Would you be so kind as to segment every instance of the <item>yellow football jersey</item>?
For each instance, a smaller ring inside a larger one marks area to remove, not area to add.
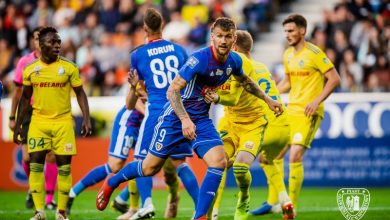
[[[260,62],[255,61],[251,60],[254,66],[255,72],[255,79],[262,90],[269,96],[274,100],[275,100],[282,104],[283,110],[284,108],[284,113],[276,118],[275,114],[268,106],[265,102],[261,102],[261,103],[264,107],[263,108],[265,111],[268,121],[272,123],[272,124],[276,126],[279,125],[284,125],[288,124],[287,117],[287,112],[285,111],[285,107],[281,99],[280,94],[278,90],[275,82],[272,78],[272,75],[266,66],[266,65]]]
[[[283,60],[286,74],[289,75],[291,88],[289,95],[288,112],[294,115],[304,115],[305,106],[319,96],[323,89],[324,85],[324,74],[329,70],[334,67],[331,61],[326,57],[325,53],[316,46],[306,41],[305,47],[300,52],[295,53],[293,46],[287,49],[284,54]],[[316,114],[323,116],[324,114],[324,106],[322,102],[317,111]]]
[[[71,114],[70,91],[72,87],[77,87],[83,85],[79,75],[79,69],[74,63],[62,57],[58,57],[57,61],[50,64],[46,64],[39,59],[35,60],[25,67],[23,74],[23,84],[27,86],[32,86],[34,99],[33,104],[33,111],[32,118],[39,119],[67,119],[71,118]]]
[[[219,88],[218,93],[220,95],[220,99],[219,103],[225,105],[225,116],[229,117],[229,120],[234,121],[243,122],[254,121],[255,119],[262,118],[266,114],[271,120],[274,116],[274,113],[269,109],[267,104],[264,101],[249,93],[244,89],[234,77],[230,77],[228,81]],[[243,69],[244,73],[257,82],[264,92],[274,99],[282,103],[277,89],[275,83],[271,78],[271,74],[265,64],[251,60],[244,55],[239,53],[238,53],[243,61]]]

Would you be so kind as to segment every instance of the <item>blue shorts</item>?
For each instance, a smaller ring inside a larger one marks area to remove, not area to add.
[[[145,116],[140,129],[140,134],[138,137],[138,141],[135,147],[134,157],[138,159],[144,159],[149,151],[149,146],[151,146],[151,141],[153,137],[154,133],[154,130],[159,118],[161,110],[161,106],[152,106],[148,104],[145,112]],[[186,157],[192,157],[192,151],[184,155],[178,154],[173,154],[169,155],[171,158],[176,159],[182,159]],[[179,146],[177,147],[183,148],[183,147],[187,148],[190,147],[187,142],[184,146]]]
[[[151,144],[149,147],[149,151],[154,155],[161,158],[166,158],[172,155],[179,155],[186,156],[192,154],[193,149],[201,159],[207,151],[216,146],[223,145],[221,139],[212,122],[212,120],[207,117],[194,120],[193,121],[196,127],[196,140],[191,141],[185,138],[182,133],[182,127],[181,122],[178,117],[174,114],[173,110],[170,106],[164,110],[158,120],[158,122],[154,129],[154,133]]]
[[[130,149],[134,147],[139,133],[139,127],[129,126],[127,123],[132,111],[122,108],[118,113],[115,118],[113,125],[110,143],[109,151],[109,155],[116,157],[120,159],[126,160],[128,157]]]

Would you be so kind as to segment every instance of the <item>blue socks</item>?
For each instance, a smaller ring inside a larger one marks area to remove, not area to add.
[[[129,195],[129,193],[128,186],[127,186],[124,188],[123,189],[118,196],[124,201],[128,201]]]
[[[76,196],[81,193],[84,189],[97,183],[101,181],[107,177],[112,171],[109,166],[108,164],[104,164],[93,169],[75,185],[72,189]]]
[[[151,198],[152,191],[153,185],[153,177],[149,176],[147,177],[140,177],[135,179],[139,194],[141,199],[142,205],[142,207],[145,207],[145,203],[146,199]]]
[[[116,174],[108,179],[108,185],[113,188],[117,188],[119,185],[121,183],[137,177],[141,177],[143,176],[142,165],[143,160],[139,160],[129,163]]]
[[[185,188],[190,195],[193,200],[195,207],[196,207],[198,201],[199,189],[198,183],[196,178],[194,174],[190,168],[187,163],[183,163],[176,169],[177,173],[181,180]]]
[[[223,175],[224,169],[222,168],[217,168],[209,167],[205,176],[199,192],[199,198],[203,198],[200,200],[198,200],[195,212],[194,220],[206,215],[206,214],[215,196],[221,181]]]

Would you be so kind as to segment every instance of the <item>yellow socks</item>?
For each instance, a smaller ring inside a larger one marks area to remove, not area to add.
[[[238,187],[241,193],[240,195],[242,196],[242,200],[249,196],[249,189],[251,184],[252,178],[250,173],[249,170],[250,165],[246,164],[247,163],[234,162],[233,167],[233,171],[236,181]]]
[[[295,208],[297,207],[297,202],[301,189],[304,176],[304,169],[303,164],[302,162],[299,162],[295,163],[290,163],[290,167],[289,186],[289,195],[292,201]]]
[[[44,211],[45,205],[45,193],[44,182],[45,184],[43,169],[44,171],[44,164],[34,163],[30,163],[30,164],[29,187],[32,194],[33,199],[35,207],[37,211]]]
[[[69,194],[69,192],[72,186],[71,165],[69,164],[65,165],[63,165],[58,167],[58,175],[57,179],[58,189],[58,210],[65,210],[66,208],[66,204],[68,200]]]
[[[131,179],[133,180],[128,181],[129,198],[130,204],[130,209],[138,209],[139,205],[139,195],[138,188],[137,188],[135,179]]]

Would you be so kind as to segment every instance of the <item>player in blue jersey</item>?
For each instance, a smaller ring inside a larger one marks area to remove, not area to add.
[[[130,108],[129,105],[130,96],[129,96],[131,89],[129,89],[126,99],[126,105],[122,107],[117,114],[113,123],[109,151],[108,162],[105,164],[97,166],[93,169],[77,183],[72,187],[69,193],[69,199],[67,203],[66,211],[69,216],[74,199],[85,189],[103,180],[111,173],[117,173],[123,166],[129,154],[130,149],[134,147],[138,136],[141,123],[144,116],[145,107],[141,101],[137,103],[138,105],[136,109]],[[127,201],[121,201],[123,203],[115,204],[114,208],[122,212],[127,212]],[[134,213],[138,210],[130,209],[129,211]],[[124,194],[129,191],[125,188]]]
[[[236,26],[230,18],[218,18],[211,27],[211,37],[212,45],[196,52],[190,57],[173,80],[167,92],[168,102],[161,113],[157,124],[154,129],[154,134],[149,147],[149,152],[144,160],[130,163],[115,175],[108,179],[97,194],[96,205],[99,210],[104,210],[113,191],[120,183],[141,176],[148,176],[156,174],[170,155],[174,154],[189,155],[193,150],[206,162],[208,169],[199,192],[199,199],[196,206],[194,219],[206,219],[205,215],[211,203],[214,198],[227,162],[221,140],[208,114],[210,106],[204,99],[204,94],[207,89],[215,88],[221,85],[233,74],[236,79],[241,82],[247,91],[264,100],[276,114],[281,114],[283,108],[278,102],[274,101],[263,92],[256,83],[242,72],[242,61],[239,55],[230,51],[236,39]],[[185,144],[186,148],[176,147],[180,144]]]
[[[145,12],[144,19],[144,30],[147,36],[148,43],[137,48],[131,53],[131,61],[132,69],[137,72],[140,80],[139,84],[146,88],[148,96],[147,107],[144,120],[141,126],[139,135],[134,154],[135,160],[144,160],[149,150],[150,141],[153,137],[154,126],[157,124],[158,116],[167,100],[166,93],[169,86],[172,81],[186,61],[188,56],[182,47],[174,43],[162,39],[162,26],[163,20],[161,14],[154,9],[150,8]],[[193,155],[190,153],[186,155],[171,155],[171,160],[174,166],[164,166],[165,179],[170,189],[167,208],[165,212],[165,218],[171,218],[176,217],[178,199],[179,201],[177,175],[179,176],[196,205],[199,189],[195,176],[185,161],[185,157]],[[154,208],[151,195],[153,183],[152,177],[144,177],[142,178],[136,178],[137,186],[142,202],[142,208],[130,219],[136,219],[154,216]],[[134,89],[139,81],[138,80],[132,82]],[[179,145],[177,147],[184,147]]]

